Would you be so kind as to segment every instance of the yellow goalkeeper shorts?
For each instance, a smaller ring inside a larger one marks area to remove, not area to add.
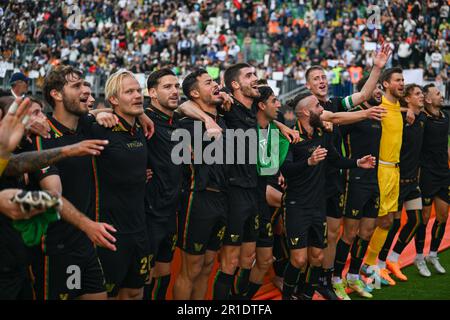
[[[378,216],[381,217],[386,215],[391,212],[396,212],[398,209],[399,185],[400,183],[400,169],[398,165],[392,164],[385,164],[379,163],[378,168],[378,180],[380,195],[380,204]]]

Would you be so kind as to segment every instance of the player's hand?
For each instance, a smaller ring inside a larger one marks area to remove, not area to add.
[[[155,131],[155,129],[154,122],[144,113],[138,117],[140,123],[143,129],[145,137],[148,139],[150,139],[153,135]]]
[[[50,138],[50,126],[46,117],[44,116],[32,116],[26,128],[29,134],[33,134],[45,138]]]
[[[147,169],[146,172],[146,182],[147,182],[151,179],[153,175],[153,171],[151,169]]]
[[[204,122],[207,134],[207,136],[211,138],[213,137],[216,139],[220,138],[222,134],[222,129],[211,117],[207,116]]]
[[[381,121],[384,116],[385,116],[387,112],[385,108],[380,106],[374,106],[376,107],[372,107],[366,110],[367,116],[368,119],[377,120],[377,121]]]
[[[380,50],[376,55],[374,59],[374,66],[379,67],[377,68],[383,69],[392,53],[392,49],[389,43],[385,42],[382,45]]]
[[[357,166],[360,168],[366,169],[370,169],[375,168],[376,164],[376,158],[371,155],[367,155],[357,160]]]
[[[100,223],[89,220],[89,222],[83,230],[92,242],[96,245],[103,247],[112,251],[116,251],[117,250],[115,245],[116,239],[115,237],[111,235],[111,232],[116,232],[117,230],[112,226],[108,224],[104,223]]]
[[[27,124],[30,116],[28,114],[29,108],[31,104],[29,98],[21,99],[23,98],[17,98],[10,107],[8,111],[0,123],[0,155],[4,158],[9,158],[11,153],[15,150],[22,138]]]
[[[287,127],[287,126],[283,126],[280,128],[279,129],[281,133],[289,142],[294,144],[300,142],[301,140],[299,131]]]
[[[18,189],[6,189],[1,191],[0,192],[0,212],[6,216],[13,220],[26,220],[32,217],[45,211],[45,209],[40,210],[34,209],[28,212],[22,212],[19,204],[11,201],[11,200],[17,193],[23,191]]]
[[[220,90],[220,95],[223,99],[224,100],[222,104],[222,108],[226,111],[230,111],[232,106],[233,102],[232,96],[225,92],[221,91]]]
[[[117,116],[111,113],[105,112],[101,112],[96,115],[96,122],[100,125],[106,128],[111,128],[115,126],[119,123],[119,120]]]
[[[78,143],[62,147],[63,154],[67,157],[72,157],[89,156],[91,155],[96,156],[100,155],[101,151],[103,151],[105,146],[109,143],[108,140],[85,140]]]
[[[328,121],[322,121],[324,130],[329,132],[333,132],[333,123]]]
[[[286,188],[285,179],[284,177],[280,172],[280,176],[278,178],[278,185],[284,190]]]
[[[407,113],[406,114],[406,120],[409,125],[412,125],[414,123],[416,115],[415,114],[411,109],[408,109]]]
[[[326,158],[327,154],[327,149],[323,148],[319,145],[314,151],[308,159],[308,165],[310,166],[314,166],[318,164]]]

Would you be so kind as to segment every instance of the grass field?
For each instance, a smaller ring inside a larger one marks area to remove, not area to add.
[[[450,251],[449,249],[439,253],[440,263],[446,268],[447,272],[445,275],[440,275],[436,273],[431,265],[428,266],[432,274],[431,278],[425,278],[420,276],[415,266],[411,265],[403,270],[404,274],[408,277],[408,282],[403,282],[397,281],[397,285],[390,287],[384,287],[380,290],[374,290],[372,300],[450,300]],[[350,295],[351,299],[356,300],[364,299],[353,293]]]

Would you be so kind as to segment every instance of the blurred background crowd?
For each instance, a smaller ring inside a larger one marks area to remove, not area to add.
[[[449,0],[392,0],[388,1],[366,0],[262,0],[258,1],[238,0],[189,0],[185,1],[163,0],[100,0],[32,1],[22,0],[6,1],[0,0],[0,87],[7,84],[9,74],[20,71],[33,80],[33,90],[39,90],[44,74],[54,65],[61,63],[73,65],[83,70],[92,79],[95,95],[99,95],[108,75],[120,68],[126,68],[138,74],[147,74],[156,69],[169,65],[181,77],[198,65],[205,67],[215,79],[227,65],[240,61],[249,61],[256,67],[260,78],[279,80],[281,93],[286,93],[305,82],[305,70],[311,65],[320,63],[327,71],[332,95],[343,95],[352,93],[353,85],[371,68],[373,52],[382,40],[390,42],[394,54],[386,67],[399,65],[405,69],[419,69],[423,81],[433,81],[445,92],[449,87],[450,45]]]

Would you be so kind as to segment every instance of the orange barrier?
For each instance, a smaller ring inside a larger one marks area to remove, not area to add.
[[[265,277],[264,284],[256,294],[254,300],[281,300],[281,292],[271,283],[271,279],[275,275],[272,268]],[[415,257],[415,248],[414,241],[411,241],[405,249],[399,260],[401,266],[404,267],[412,264]],[[172,268],[172,276],[167,295],[167,299],[171,300],[173,287],[176,276],[178,274],[180,267],[180,253],[177,247],[174,257]],[[433,208],[431,218],[427,227],[426,240],[424,250],[424,254],[428,254],[431,238],[431,230],[435,219],[434,206]],[[445,250],[450,247],[450,222],[449,218],[447,222],[446,232],[440,246],[439,251]],[[212,291],[211,289],[214,281],[214,277],[218,268],[217,260],[216,262],[209,280],[207,299],[211,299],[212,295]],[[403,226],[406,222],[406,214],[404,210],[401,219],[401,225]],[[349,262],[348,260],[344,272],[346,272],[348,268]],[[322,299],[316,295],[313,299]],[[394,240],[395,244],[398,234]]]

